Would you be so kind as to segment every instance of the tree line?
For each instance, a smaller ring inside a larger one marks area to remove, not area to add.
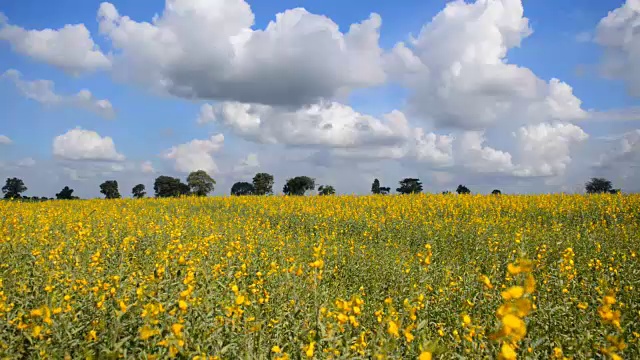
[[[185,184],[178,178],[162,175],[155,179],[153,188],[155,197],[162,198],[185,196],[206,196],[215,190],[216,181],[202,169],[189,173]],[[250,182],[235,182],[231,188],[230,194],[235,196],[258,195],[273,195],[274,176],[267,173],[257,173]],[[21,196],[28,190],[21,178],[6,178],[6,184],[1,188],[5,199],[16,199],[36,201],[53,200],[54,198]],[[316,189],[315,179],[307,176],[297,176],[287,180],[283,188],[283,194],[293,196],[302,196]],[[614,189],[611,182],[604,178],[592,178],[585,186],[585,190],[588,194],[607,193],[615,194],[620,192],[620,189]],[[422,181],[415,178],[406,178],[398,182],[399,186],[395,191],[400,194],[410,194],[421,193],[423,189]],[[100,192],[107,199],[116,199],[121,198],[117,180],[109,180],[100,184]],[[66,185],[60,192],[55,194],[55,200],[71,200],[80,198],[73,195],[74,190]],[[371,186],[371,194],[388,195],[392,188],[381,186],[379,179],[375,179]],[[146,188],[144,184],[137,184],[131,190],[133,198],[139,199],[146,197]],[[317,189],[319,195],[333,195],[337,192],[332,185],[320,185]],[[459,185],[455,191],[459,195],[471,194],[471,190],[463,185]],[[492,195],[500,195],[501,191],[496,189],[491,192]],[[446,191],[442,194],[449,194],[452,192]]]

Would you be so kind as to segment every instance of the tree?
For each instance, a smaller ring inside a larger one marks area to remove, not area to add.
[[[203,170],[199,170],[190,173],[187,179],[187,183],[192,193],[198,196],[205,196],[214,190],[215,180],[210,176]]]
[[[494,189],[491,194],[494,195],[501,195],[501,191],[497,189]]]
[[[379,180],[376,178],[373,183],[371,188],[371,192],[374,194],[378,194],[385,195],[389,193],[390,192],[390,188],[388,187],[381,187],[380,184]]]
[[[400,186],[400,187],[396,189],[396,191],[402,194],[407,194],[418,193],[422,192],[423,189],[421,181],[418,179],[410,178],[406,178],[399,182]]]
[[[183,183],[179,179],[167,176],[160,176],[155,179],[154,185],[155,197],[177,197],[181,195],[187,195],[189,192],[189,186]]]
[[[330,185],[321,185],[318,189],[318,194],[321,195],[334,195],[336,192],[334,187]]]
[[[105,195],[106,200],[107,199],[117,199],[121,197],[121,196],[118,189],[118,185],[117,181],[113,180],[108,180],[110,181],[106,181],[100,185],[100,192]]]
[[[315,179],[305,176],[299,176],[287,180],[286,184],[284,185],[283,190],[284,194],[289,195],[295,195],[300,196],[304,195],[306,191],[315,190]]]
[[[75,191],[67,186],[65,186],[60,192],[55,195],[57,200],[67,200],[78,199],[78,197],[71,194]]]
[[[378,179],[374,179],[371,189],[371,193],[374,194],[381,194],[380,183]]]
[[[246,182],[237,182],[232,186],[231,191],[231,195],[239,196],[246,195],[252,195],[254,192],[254,187],[255,186],[250,183]]]
[[[470,194],[471,192],[466,186],[462,185],[458,185],[456,192],[459,194]]]
[[[134,186],[132,190],[132,194],[134,198],[138,199],[143,198],[146,194],[145,189],[146,189],[144,185],[143,184],[139,184],[135,186]]]
[[[590,194],[599,193],[608,193],[615,194],[620,192],[620,189],[613,189],[612,182],[604,178],[593,178],[585,184],[585,188],[586,192]]]
[[[13,177],[15,178],[7,178],[5,186],[2,187],[2,191],[5,199],[9,199],[20,198],[21,196],[20,194],[26,191],[27,187],[24,184],[23,180]]]
[[[273,175],[266,173],[259,173],[254,176],[253,181],[253,195],[266,195],[274,193],[272,189],[274,183],[274,179]]]

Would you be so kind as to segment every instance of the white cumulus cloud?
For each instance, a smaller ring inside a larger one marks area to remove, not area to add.
[[[279,14],[263,29],[254,29],[254,15],[249,5],[243,0],[212,0],[206,1],[168,0],[161,15],[155,16],[151,22],[138,22],[120,13],[112,3],[102,3],[98,11],[99,31],[110,40],[114,52],[113,67],[117,77],[140,84],[157,91],[168,92],[176,96],[188,98],[226,100],[274,105],[301,105],[342,94],[353,88],[382,84],[385,78],[378,41],[381,18],[375,13],[363,22],[351,25],[347,33],[342,33],[336,23],[324,16],[312,14],[301,8],[291,9]]]
[[[599,22],[596,31],[595,42],[604,48],[604,56],[602,66],[604,73],[609,77],[624,80],[627,86],[628,91],[632,96],[640,97],[640,0],[627,0],[623,5],[611,12]]]
[[[53,154],[60,159],[73,160],[119,161],[125,160],[125,156],[117,152],[112,138],[107,136],[103,137],[96,132],[79,128],[76,128],[56,137],[53,142]]]
[[[4,135],[0,135],[0,145],[7,145],[12,144],[12,141],[8,136]]]
[[[23,80],[22,75],[18,70],[10,69],[3,74],[2,78],[10,79],[15,85],[22,95],[45,106],[67,106],[79,108],[91,111],[105,118],[113,118],[115,115],[115,111],[111,103],[105,99],[95,99],[92,93],[88,90],[84,89],[73,95],[60,95],[55,92],[55,84],[49,80],[32,80],[34,81]]]
[[[520,0],[478,0],[474,2],[452,1],[426,25],[410,44],[400,43],[384,57],[387,71],[391,77],[410,89],[409,108],[413,113],[438,127],[471,130],[482,130],[502,122],[521,124],[543,122],[551,120],[566,121],[585,118],[587,114],[581,107],[581,101],[575,97],[570,86],[556,79],[547,82],[537,77],[530,69],[509,63],[507,59],[508,50],[521,45],[521,41],[532,33]]]
[[[199,170],[203,170],[211,174],[219,173],[219,169],[212,155],[223,147],[224,137],[221,133],[204,140],[195,139],[189,142],[175,146],[167,150],[162,156],[166,159],[174,160],[175,170],[185,173]]]
[[[58,29],[28,30],[15,25],[9,24],[7,18],[0,12],[0,39],[9,42],[14,51],[59,68],[66,72],[74,75],[109,68],[111,64],[110,59],[102,53],[91,37],[90,33],[84,24],[66,25],[62,28]]]
[[[140,165],[140,169],[143,173],[147,173],[151,174],[156,172],[155,168],[154,168],[152,163],[149,161],[145,161]]]
[[[218,122],[229,128],[238,135],[250,140],[263,143],[307,146],[354,147],[370,145],[382,145],[402,142],[409,134],[408,122],[401,112],[395,111],[386,115],[381,119],[359,113],[349,106],[334,102],[323,102],[316,104],[304,106],[296,110],[290,110],[286,108],[255,104],[247,104],[235,102],[225,102],[215,105],[203,105],[198,119],[198,123],[213,122]]]

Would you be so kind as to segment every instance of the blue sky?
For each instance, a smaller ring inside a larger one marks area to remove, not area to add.
[[[107,179],[118,179],[124,194],[138,181],[151,188],[157,174],[185,177],[189,171],[204,166],[219,182],[216,194],[226,194],[234,181],[247,180],[258,170],[274,173],[278,190],[288,176],[308,174],[344,193],[366,193],[374,176],[393,186],[404,176],[420,176],[429,191],[441,191],[465,181],[481,192],[490,192],[494,185],[520,192],[575,191],[590,176],[605,175],[632,192],[639,176],[627,165],[639,158],[637,96],[630,89],[640,81],[640,68],[634,62],[640,40],[637,34],[622,51],[616,44],[626,31],[633,35],[633,25],[620,20],[625,16],[640,18],[637,1],[487,0],[461,2],[433,1],[372,2],[368,1],[249,1],[249,13],[240,1],[168,1],[176,11],[172,19],[164,1],[111,2],[117,13],[97,18],[101,1],[26,1],[0,3],[6,22],[0,24],[0,73],[13,69],[20,73],[0,78],[0,134],[11,140],[0,146],[0,177],[21,176],[29,188],[28,195],[49,195],[68,184],[84,197],[98,196],[98,184]],[[124,27],[123,15],[133,22],[151,21],[157,13],[161,20],[153,26],[176,38],[174,44],[139,40],[144,29]],[[254,30],[241,58],[230,60],[215,52],[235,42],[234,27]],[[351,25],[366,21],[373,12],[379,15],[381,26],[362,27],[376,41],[347,40]],[[73,33],[95,45],[88,48],[59,36],[66,25],[83,24],[89,34]],[[393,49],[402,41],[422,65],[419,70],[397,65],[401,55]],[[289,21],[270,35],[271,42],[260,32],[282,12]],[[49,80],[48,99],[23,89],[37,80]],[[570,87],[570,96],[553,94],[553,78]],[[83,53],[93,51],[100,53],[101,62],[88,63]],[[198,122],[202,105],[211,106],[211,115]],[[260,118],[259,126],[242,123],[243,116]],[[607,73],[607,64],[623,64],[616,74]],[[74,97],[82,88],[91,91],[90,99]],[[248,28],[246,15],[253,13],[256,24]],[[109,101],[107,112],[97,106],[99,100]],[[297,18],[293,8],[304,8],[307,14]],[[386,114],[396,110],[402,115],[392,121]],[[197,9],[192,15],[178,16],[183,9]],[[189,56],[172,58],[176,48]],[[508,50],[506,56],[494,55],[502,46]],[[600,22],[608,16],[619,27]],[[230,13],[213,22],[217,11]],[[515,71],[497,63],[518,65]],[[520,46],[511,43],[515,35]]]

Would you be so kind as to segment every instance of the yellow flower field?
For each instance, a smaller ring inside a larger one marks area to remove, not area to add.
[[[585,358],[640,359],[640,260],[640,195],[601,195],[477,196],[417,195],[409,196],[244,197],[125,200],[54,201],[40,203],[0,202],[0,358],[140,358],[237,359],[364,358],[453,359],[464,358],[581,359]]]

